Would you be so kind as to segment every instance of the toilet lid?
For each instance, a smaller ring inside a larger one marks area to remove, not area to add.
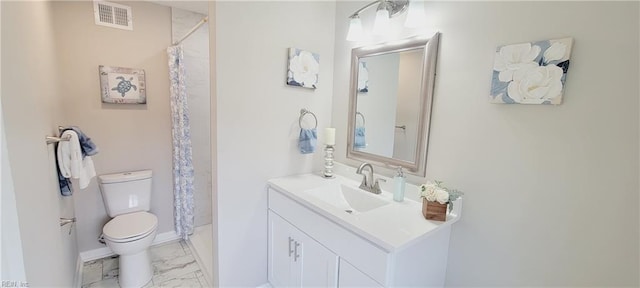
[[[106,237],[113,239],[123,239],[130,238],[149,233],[151,231],[157,227],[157,217],[153,214],[146,212],[135,212],[117,216],[108,222],[103,228],[103,232]]]

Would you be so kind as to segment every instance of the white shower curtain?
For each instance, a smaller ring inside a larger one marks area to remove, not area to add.
[[[189,111],[185,83],[185,73],[183,59],[183,51],[181,46],[172,46],[167,49],[169,60],[169,69],[171,85],[171,105],[172,125],[173,147],[173,166],[174,188],[174,216],[176,233],[182,238],[186,240],[193,233],[194,217],[194,171],[192,161],[192,151],[189,121]]]

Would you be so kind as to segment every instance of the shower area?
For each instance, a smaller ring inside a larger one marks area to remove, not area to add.
[[[172,80],[172,99],[174,159],[174,181],[179,184],[174,186],[176,231],[183,236],[193,252],[202,269],[210,284],[212,279],[213,250],[212,239],[212,185],[211,133],[210,88],[209,29],[206,16],[200,8],[198,12],[172,7],[172,41],[174,46],[168,48],[170,72]],[[176,153],[180,154],[179,159],[190,153],[191,163],[180,164],[182,170],[176,172]],[[177,100],[175,94],[182,94],[182,100]],[[182,136],[183,140],[176,140],[176,135]],[[177,125],[177,121],[187,121]],[[179,58],[180,65],[176,65]]]

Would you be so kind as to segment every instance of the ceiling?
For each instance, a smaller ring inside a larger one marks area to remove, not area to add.
[[[155,0],[150,0],[148,1],[156,4],[173,7],[194,12],[203,14],[208,15],[208,1],[198,1],[176,0],[167,1]]]

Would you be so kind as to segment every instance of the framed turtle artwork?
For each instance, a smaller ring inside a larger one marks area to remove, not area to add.
[[[143,69],[116,67],[100,65],[99,70],[101,93],[102,102],[105,103],[130,104],[146,104],[146,92],[145,73]]]

